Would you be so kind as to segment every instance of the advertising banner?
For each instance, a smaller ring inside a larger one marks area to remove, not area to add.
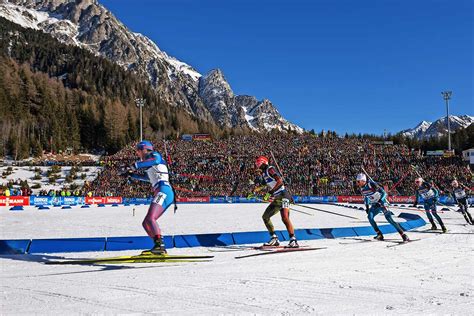
[[[193,140],[193,136],[189,134],[183,134],[181,138],[182,140],[187,141],[191,141]]]
[[[394,203],[414,203],[415,199],[415,196],[389,196],[388,198],[389,202]]]
[[[333,196],[311,196],[307,197],[308,202],[306,203],[328,203],[337,202],[337,197]]]
[[[193,134],[192,137],[193,141],[211,141],[211,137],[210,134]]]
[[[152,198],[123,198],[123,203],[132,204],[150,204],[152,200]]]
[[[364,200],[362,196],[337,196],[337,202],[352,203],[364,203]]]
[[[111,197],[65,197],[33,196],[27,197],[19,196],[8,197],[0,196],[0,206],[29,206],[50,205],[59,206],[63,205],[104,204],[149,204],[152,198],[133,198]],[[332,203],[336,202],[351,203],[364,203],[363,197],[359,195],[354,196],[293,196],[295,203]],[[248,199],[245,197],[212,197],[206,196],[204,197],[183,197],[177,198],[177,202],[184,203],[259,203],[260,201],[254,198]],[[415,200],[415,196],[389,196],[388,201],[394,204],[399,203],[412,204]],[[444,204],[452,206],[455,202],[451,197],[445,196],[440,196],[438,205],[441,206]],[[418,202],[420,206],[424,203],[421,197]],[[474,198],[469,198],[469,204],[474,203]]]
[[[208,196],[204,197],[180,197],[176,199],[177,202],[184,203],[209,203],[210,201],[210,197]]]
[[[30,205],[38,206],[39,205],[51,205],[52,203],[52,197],[48,196],[35,196],[33,195],[29,197],[30,201]]]
[[[71,197],[61,197],[60,199],[61,205],[77,205],[84,204],[84,198],[82,197],[73,197],[69,196]]]
[[[9,196],[11,197],[0,196],[0,206],[28,206],[29,204],[29,197],[25,196]]]
[[[88,204],[105,204],[105,198],[103,197],[86,197],[85,199],[85,203]]]
[[[121,204],[123,200],[122,197],[105,197],[105,204]]]
[[[215,197],[210,197],[210,203],[228,203],[232,202],[233,197],[223,197],[217,196]]]

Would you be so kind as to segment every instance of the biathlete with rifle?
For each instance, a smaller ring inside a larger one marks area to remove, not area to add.
[[[294,228],[289,216],[289,208],[292,197],[285,188],[282,177],[275,167],[269,165],[269,160],[266,156],[261,156],[256,159],[255,165],[261,174],[254,183],[259,186],[254,189],[254,193],[259,192],[267,186],[270,190],[264,196],[263,200],[271,203],[266,209],[262,217],[265,225],[271,237],[267,243],[264,243],[264,246],[277,246],[280,244],[271,220],[271,217],[280,212],[282,220],[285,225],[289,235],[290,239],[288,247],[293,248],[298,248],[299,246],[296,238],[294,234]]]
[[[474,225],[474,222],[472,217],[468,210],[468,195],[471,190],[466,186],[459,182],[455,179],[456,180],[453,180],[451,184],[452,186],[452,190],[451,194],[454,200],[458,205],[465,219],[468,224]]]
[[[151,250],[143,252],[143,254],[151,253],[158,255],[166,254],[166,250],[162,240],[161,228],[158,225],[157,221],[174,201],[174,193],[169,181],[169,171],[166,162],[159,152],[154,151],[153,145],[150,141],[144,140],[137,144],[136,149],[136,155],[141,159],[125,170],[122,174],[127,176],[132,180],[148,182],[152,185],[154,195],[146,216],[142,224],[149,237],[153,239],[154,245]],[[136,173],[143,170],[144,174]]]
[[[404,242],[408,242],[409,239],[400,226],[392,217],[392,213],[388,208],[387,194],[382,187],[370,179],[367,182],[367,176],[363,173],[357,175],[356,182],[364,198],[364,201],[369,222],[377,234],[373,239],[384,240],[384,236],[375,222],[374,217],[378,214],[382,212],[389,223],[395,228],[402,238]]]
[[[441,227],[443,233],[448,232],[442,220],[438,214],[436,205],[438,201],[439,195],[439,191],[435,187],[435,186],[426,181],[425,182],[423,178],[419,177],[415,179],[416,189],[415,193],[416,197],[414,202],[413,207],[417,207],[421,196],[423,199],[423,203],[424,209],[429,220],[431,224],[431,230],[436,230],[437,227],[434,221],[435,217]]]

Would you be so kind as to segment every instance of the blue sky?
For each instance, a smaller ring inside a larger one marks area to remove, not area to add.
[[[159,47],[170,55],[188,63],[203,74],[214,68],[220,68],[236,94],[254,95],[259,99],[268,98],[276,105],[285,118],[309,130],[335,130],[339,133],[356,132],[381,134],[385,131],[394,132],[414,126],[422,120],[434,120],[445,115],[445,107],[440,91],[452,89],[451,114],[474,114],[473,83],[473,23],[474,1],[470,0],[356,0],[133,0],[99,0],[130,29],[150,37]]]

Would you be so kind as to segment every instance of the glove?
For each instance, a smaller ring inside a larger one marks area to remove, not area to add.
[[[270,198],[272,202],[273,200],[272,195],[270,193],[266,193],[263,198],[264,201],[269,202],[270,202]]]

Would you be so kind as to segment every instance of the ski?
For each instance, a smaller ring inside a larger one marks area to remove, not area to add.
[[[427,230],[419,231],[413,230],[410,232],[417,233],[424,233],[439,234],[443,234],[443,232],[439,230]]]
[[[212,260],[208,259],[160,259],[144,258],[139,259],[115,260],[103,260],[99,261],[89,260],[81,260],[59,261],[48,261],[44,264],[53,265],[93,265],[116,264],[139,263],[171,263],[194,262],[208,262]]]
[[[232,245],[228,246],[215,246],[216,249],[208,249],[209,251],[214,252],[220,252],[235,251],[256,250],[269,251],[277,249],[284,249],[289,247],[287,246],[282,246],[284,245],[278,246],[247,246]],[[309,246],[300,246],[300,248],[306,248]]]
[[[48,261],[44,264],[92,264],[115,263],[141,263],[164,262],[192,262],[197,260],[200,261],[209,261],[205,259],[210,259],[215,256],[198,256],[176,255],[151,255],[147,254],[143,255],[113,257],[90,259],[67,260],[63,261]]]
[[[408,244],[412,242],[418,241],[422,239],[411,239],[408,241],[400,241],[394,244],[388,245],[385,247],[390,248],[403,245]]]
[[[309,251],[327,249],[326,247],[321,247],[317,248],[287,248],[279,249],[271,251],[261,252],[247,255],[239,256],[235,257],[235,259],[239,259],[257,256],[275,254],[287,253],[294,252],[305,251]]]
[[[372,239],[363,238],[351,237],[346,237],[341,239],[348,240],[352,240],[357,241],[355,242],[349,243],[341,243],[340,241],[340,244],[354,244],[357,242],[385,242],[397,243],[403,241],[399,239],[386,239],[382,240]]]
[[[238,251],[242,251],[251,249],[252,248],[236,247],[232,247],[220,246],[222,247],[217,246],[216,247],[208,248],[207,250],[210,252],[227,252]]]
[[[278,245],[280,246],[267,246],[263,245],[261,246],[257,246],[252,248],[252,249],[257,250],[266,250],[283,249],[298,249],[296,248],[292,248],[288,246]],[[307,248],[310,246],[299,246],[299,248]]]

